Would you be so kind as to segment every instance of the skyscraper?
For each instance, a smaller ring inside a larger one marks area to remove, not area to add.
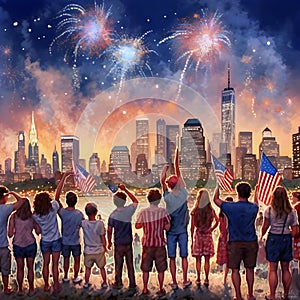
[[[292,166],[293,174],[293,178],[300,178],[300,127],[298,127],[298,133],[293,134],[292,137],[292,153],[293,157]]]
[[[148,162],[149,156],[149,122],[148,118],[139,118],[137,119],[136,120],[136,156],[138,156],[140,154],[145,154],[146,159]]]
[[[89,161],[89,173],[94,176],[100,176],[100,159],[98,155],[98,153],[93,153],[90,158]]]
[[[29,135],[28,154],[28,162],[30,165],[33,161],[35,166],[36,172],[38,172],[39,164],[39,149],[38,142],[37,133],[35,125],[34,116],[34,112],[32,112],[32,116],[31,127]]]
[[[231,153],[232,158],[234,162],[235,140],[235,93],[234,89],[230,85],[230,65],[228,65],[228,85],[222,92],[221,115],[221,129],[222,143],[225,143],[226,147],[226,153]],[[221,157],[224,153],[220,153]]]
[[[166,146],[166,159],[168,163],[172,163],[174,160],[174,156],[176,147],[178,142],[179,132],[179,125],[167,125],[166,128],[167,145]]]
[[[59,164],[59,156],[55,145],[55,148],[52,155],[52,162],[53,174],[54,176],[56,172],[59,171],[60,171]]]
[[[64,173],[73,169],[72,162],[73,159],[75,163],[79,163],[79,141],[78,137],[74,136],[61,136],[61,152],[62,168],[62,172]]]
[[[12,162],[11,158],[6,158],[5,161],[5,174],[10,174],[11,172]]]
[[[239,132],[238,141],[238,146],[241,147],[246,148],[247,151],[245,152],[248,154],[252,154],[252,132]]]
[[[262,140],[259,146],[259,159],[261,159],[262,152],[264,152],[266,156],[268,156],[272,162],[273,163],[279,155],[279,145],[276,141],[275,137],[272,136],[272,131],[267,127],[263,130],[262,135]]]
[[[205,139],[203,132],[203,127],[198,119],[189,119],[184,123],[184,127],[182,128],[181,147],[181,163],[182,173],[184,177],[193,180],[201,179],[202,180],[207,180],[206,158]]]
[[[18,136],[18,149],[15,153],[14,165],[15,173],[24,173],[25,171],[26,156],[25,155],[25,136],[24,131],[19,131]]]
[[[158,119],[156,123],[156,157],[155,162],[157,165],[164,164],[166,161],[166,124],[165,120],[161,119]]]
[[[112,150],[111,150],[109,166],[109,175],[110,179],[114,182],[120,182],[124,181],[124,182],[128,181],[130,175],[131,169],[129,150],[127,146],[114,146]]]

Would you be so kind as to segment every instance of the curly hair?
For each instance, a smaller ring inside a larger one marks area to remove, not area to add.
[[[191,214],[194,214],[194,218],[195,226],[198,227],[205,225],[210,226],[213,220],[213,209],[210,203],[208,190],[204,189],[200,189],[198,192],[194,206],[192,210]],[[202,203],[206,203],[208,204],[203,207],[201,207],[201,201]]]
[[[16,216],[22,220],[25,220],[29,219],[32,215],[31,206],[28,198],[26,198],[26,199],[19,209],[17,209],[16,214]]]
[[[156,204],[158,205],[160,201],[162,196],[160,190],[156,188],[153,188],[148,191],[148,193],[147,198],[149,203]]]
[[[283,214],[284,213],[288,215],[292,210],[292,207],[290,203],[286,189],[283,187],[279,186],[277,187],[276,187],[272,194],[272,196],[271,207],[275,210],[276,214],[276,218],[281,218]]]
[[[37,215],[42,216],[47,215],[52,209],[51,200],[52,202],[52,200],[49,193],[45,192],[40,192],[35,195],[33,206],[34,204],[34,210]]]

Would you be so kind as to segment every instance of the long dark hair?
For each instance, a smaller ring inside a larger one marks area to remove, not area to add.
[[[34,209],[35,213],[39,215],[39,216],[43,216],[48,214],[52,208],[51,202],[52,200],[48,192],[40,192],[36,194],[34,200]]]
[[[288,215],[292,210],[292,207],[290,203],[286,189],[283,187],[279,186],[277,187],[276,187],[272,194],[272,196],[271,207],[275,210],[276,214],[276,218],[281,218],[283,214],[284,213]]]
[[[32,215],[31,206],[29,201],[30,200],[26,198],[26,199],[19,209],[17,209],[16,214],[16,216],[22,220],[26,220],[30,218]]]

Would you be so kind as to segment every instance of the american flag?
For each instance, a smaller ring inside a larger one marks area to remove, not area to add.
[[[232,173],[223,165],[218,161],[216,157],[212,155],[212,160],[216,179],[221,189],[223,190],[230,191],[228,192],[232,191],[232,187],[233,177]]]
[[[258,181],[258,189],[257,196],[260,201],[261,201],[266,205],[270,205],[271,201],[271,193],[276,187],[280,185],[282,178],[275,167],[272,164],[268,158],[263,152],[261,160],[259,176]]]
[[[88,193],[92,190],[96,183],[96,182],[93,176],[88,173],[85,169],[78,164],[76,164],[73,160],[73,167],[75,183],[78,188],[84,193]]]

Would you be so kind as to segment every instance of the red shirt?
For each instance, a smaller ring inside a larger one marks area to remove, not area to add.
[[[170,224],[170,218],[167,213],[166,209],[152,205],[150,207],[143,210],[138,214],[136,223],[142,225],[143,231],[144,233],[142,239],[142,245],[146,247],[161,247],[166,245],[166,242],[164,232],[166,225]]]

